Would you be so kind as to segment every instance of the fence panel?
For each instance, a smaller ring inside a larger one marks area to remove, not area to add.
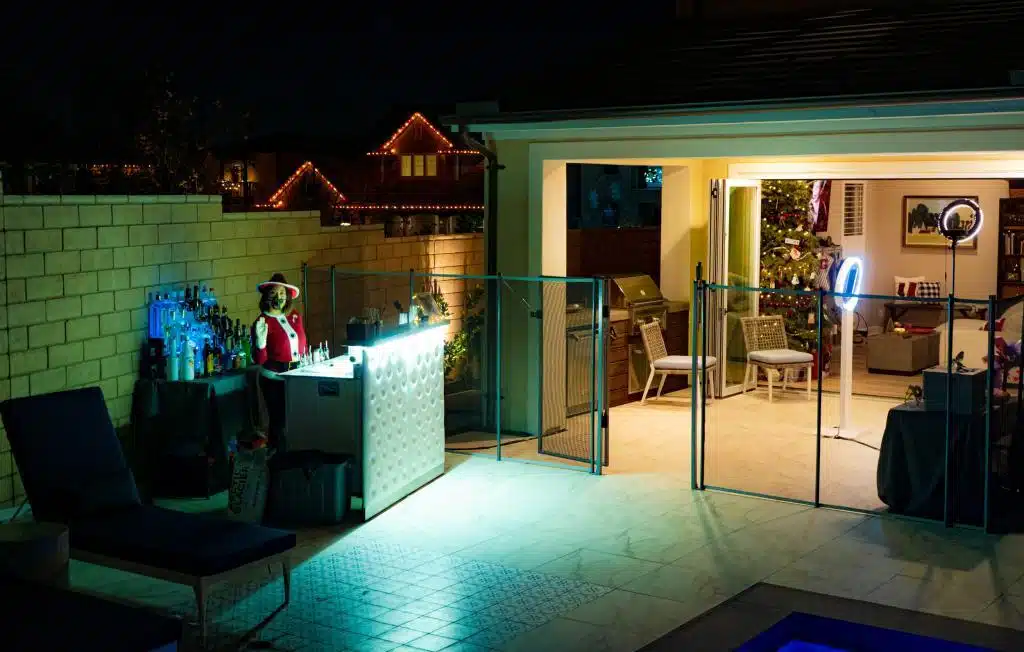
[[[817,390],[814,376],[818,295],[813,292],[779,291],[708,285],[705,294],[706,307],[702,312],[706,328],[706,352],[707,403],[697,427],[703,427],[703,482],[707,486],[773,497],[810,502],[815,498],[817,451]],[[700,353],[696,363],[701,366]]]

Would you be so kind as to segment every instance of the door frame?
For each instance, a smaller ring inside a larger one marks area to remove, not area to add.
[[[721,178],[711,180],[709,197],[708,248],[709,269],[708,278],[709,283],[722,286],[729,286],[729,243],[731,235],[729,223],[731,190],[735,188],[754,188],[752,212],[751,238],[754,245],[751,249],[749,264],[758,276],[760,268],[760,243],[761,217],[760,213],[761,181],[754,179]],[[725,370],[727,363],[727,329],[729,290],[717,290],[707,296],[710,329],[708,334],[709,350],[706,354],[715,356],[719,362],[719,373],[715,374],[714,395],[722,398],[742,393],[743,384],[729,384]],[[755,310],[759,300],[759,293],[752,293]],[[759,278],[753,280],[753,287],[759,287]]]

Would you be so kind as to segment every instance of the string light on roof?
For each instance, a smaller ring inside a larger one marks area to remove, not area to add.
[[[427,154],[431,153],[441,155],[482,155],[481,153],[475,150],[440,149],[433,152],[426,152]],[[384,156],[393,155],[397,153],[394,147],[386,151],[380,151],[368,152],[367,155],[372,156]]]
[[[396,205],[374,204],[346,204],[344,207],[349,210],[484,210],[484,205],[471,205],[467,204],[459,205]]]
[[[381,154],[396,153],[393,146],[400,136],[417,120],[429,128],[434,135],[443,143],[446,151],[454,148],[452,142],[428,120],[420,112],[415,112],[391,137],[385,144],[378,148],[377,153]]]
[[[298,179],[304,174],[311,171],[323,184],[327,186],[333,196],[339,199],[343,202],[347,200],[343,194],[315,167],[311,161],[307,161],[297,168],[289,178],[271,195],[266,205],[275,208],[282,208],[284,205],[283,196]]]

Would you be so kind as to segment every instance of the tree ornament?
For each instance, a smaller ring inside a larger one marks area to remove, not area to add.
[[[794,274],[791,280],[791,284],[796,287],[799,283],[799,280],[798,275]]]

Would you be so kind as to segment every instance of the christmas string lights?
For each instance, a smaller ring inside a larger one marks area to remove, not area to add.
[[[280,208],[284,206],[283,196],[298,179],[305,174],[310,172],[316,176],[322,183],[326,185],[334,197],[342,202],[347,201],[344,195],[315,167],[311,161],[307,161],[297,168],[293,173],[271,196],[266,204],[262,204],[261,207]]]
[[[478,155],[482,156],[482,154],[474,150],[439,149],[432,152],[417,152],[417,154],[425,154],[452,155]],[[383,151],[376,151],[367,153],[368,156],[387,156],[396,154],[397,152],[393,147],[391,150]]]
[[[376,152],[370,152],[369,155],[384,155],[398,153],[393,147],[396,142],[407,129],[415,122],[419,121],[429,129],[443,144],[443,148],[446,152],[454,149],[452,142],[448,139],[419,112],[415,112],[391,137],[388,141],[381,146]]]
[[[485,210],[483,205],[462,204],[408,205],[363,204],[344,204],[339,207],[349,210],[363,210],[367,211],[382,210]]]

